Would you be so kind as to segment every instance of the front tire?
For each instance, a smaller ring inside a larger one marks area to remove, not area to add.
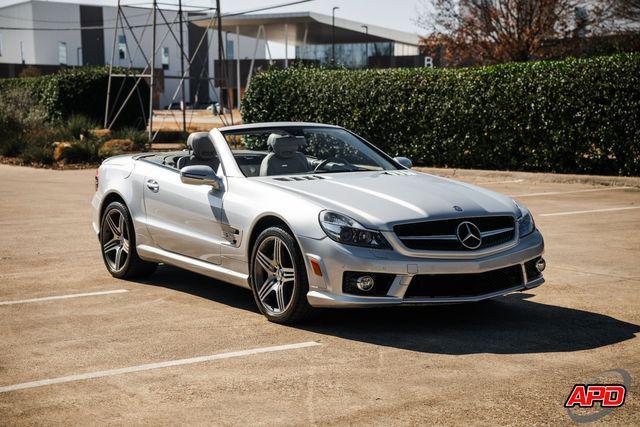
[[[251,286],[256,303],[261,312],[270,321],[283,324],[299,322],[310,315],[311,307],[307,300],[308,282],[304,260],[298,246],[292,236],[281,227],[275,226],[265,230],[258,236],[251,255]]]
[[[101,219],[100,236],[100,240],[102,256],[106,267],[110,274],[114,277],[124,279],[141,278],[151,274],[157,269],[157,264],[144,261],[137,254],[135,242],[135,232],[129,211],[123,203],[119,202],[112,202],[105,209]]]

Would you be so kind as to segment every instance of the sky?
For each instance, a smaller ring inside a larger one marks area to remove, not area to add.
[[[336,16],[368,24],[376,25],[414,33],[421,33],[414,22],[418,10],[422,10],[421,0],[395,0],[391,1],[375,0],[315,0],[297,5],[275,9],[270,12],[283,12],[310,11],[330,15],[334,6],[341,8],[336,11]],[[259,7],[274,5],[290,2],[294,0],[221,0],[221,7],[223,14],[232,12],[243,11]],[[116,6],[116,0],[54,0],[62,2]],[[203,6],[212,6],[216,1],[208,0],[183,0],[183,4]],[[0,7],[20,2],[23,0],[0,0]],[[150,3],[150,0],[126,0],[126,3]],[[174,3],[176,0],[159,0],[165,3]]]

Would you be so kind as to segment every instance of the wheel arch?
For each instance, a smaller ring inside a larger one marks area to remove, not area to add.
[[[273,213],[262,215],[258,220],[256,220],[251,229],[249,236],[247,247],[247,259],[250,264],[251,262],[251,256],[257,239],[261,232],[268,228],[275,226],[281,226],[290,234],[301,251],[301,247],[296,236],[291,227],[283,218]]]
[[[120,193],[115,190],[111,190],[110,192],[106,193],[103,197],[100,207],[99,214],[99,218],[101,222],[105,210],[107,206],[111,203],[115,201],[119,201],[128,209],[129,209],[127,204],[124,198]]]

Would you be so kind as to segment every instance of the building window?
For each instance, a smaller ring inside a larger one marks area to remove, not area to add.
[[[233,59],[234,57],[234,44],[233,40],[227,40],[226,43],[226,59]]]
[[[120,60],[125,60],[126,58],[126,39],[125,35],[122,34],[118,36],[118,56]]]
[[[58,42],[58,61],[60,65],[67,65],[67,46],[66,42]]]
[[[169,47],[164,46],[162,52],[162,66],[163,70],[168,70],[169,68],[170,63],[169,54]]]

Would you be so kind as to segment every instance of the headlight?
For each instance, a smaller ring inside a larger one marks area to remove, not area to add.
[[[532,216],[529,210],[521,206],[516,203],[519,211],[519,215],[517,221],[518,226],[519,230],[519,237],[521,238],[526,236],[532,233],[535,229],[535,224]]]
[[[374,248],[390,248],[389,244],[380,232],[367,229],[356,221],[345,215],[330,211],[322,211],[319,216],[319,223],[329,238],[337,242],[349,245]]]

